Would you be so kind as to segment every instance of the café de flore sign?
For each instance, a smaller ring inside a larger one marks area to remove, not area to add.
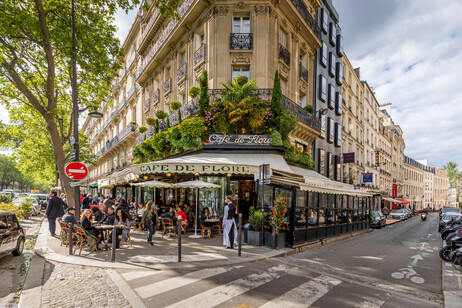
[[[232,145],[271,145],[271,138],[266,135],[260,135],[254,134],[250,135],[244,134],[233,134],[229,135],[213,134],[209,134],[208,144]]]

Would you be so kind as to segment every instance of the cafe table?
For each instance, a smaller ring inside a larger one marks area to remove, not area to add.
[[[110,238],[109,237],[109,231],[113,230],[115,226],[113,225],[99,225],[94,227],[97,229],[99,229],[103,231],[106,239]]]

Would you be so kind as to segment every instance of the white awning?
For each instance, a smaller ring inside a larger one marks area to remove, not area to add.
[[[221,186],[217,184],[201,181],[196,180],[194,181],[190,181],[178,183],[173,185],[174,187],[181,188],[220,188]]]
[[[150,180],[152,181],[148,181],[139,183],[131,183],[132,186],[148,187],[165,188],[172,188],[173,186],[173,184],[163,182],[154,180]]]
[[[394,203],[398,203],[402,204],[404,202],[391,198],[383,197],[382,199],[386,201],[388,201]]]

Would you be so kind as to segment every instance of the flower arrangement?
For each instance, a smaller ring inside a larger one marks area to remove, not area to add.
[[[280,234],[279,233],[282,228],[284,224],[284,220],[287,213],[286,203],[286,199],[282,196],[279,194],[276,198],[274,202],[274,206],[272,210],[271,217],[270,225],[274,226],[276,234]]]
[[[266,132],[270,132],[272,131],[271,122],[272,117],[272,113],[271,111],[267,111],[264,116],[262,122],[262,126],[264,131]]]
[[[205,118],[205,126],[206,126],[208,131],[211,132],[213,132],[216,125],[217,123],[215,118],[214,120],[214,115],[216,112],[216,108],[213,108],[213,110],[206,110],[204,120]]]

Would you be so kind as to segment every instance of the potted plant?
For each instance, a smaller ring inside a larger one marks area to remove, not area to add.
[[[32,206],[31,202],[27,201],[25,201],[20,204],[21,208],[22,216],[26,219],[30,218]]]
[[[170,103],[170,107],[173,111],[177,111],[178,113],[178,123],[180,123],[182,122],[181,111],[180,109],[182,105],[182,103],[178,101],[174,101]]]
[[[271,213],[270,224],[273,228],[275,233],[274,242],[273,241],[273,237],[272,233],[266,232],[265,235],[265,246],[279,248],[285,248],[285,233],[281,231],[284,225],[284,220],[286,216],[287,212],[286,204],[286,200],[282,195],[278,195],[274,202],[274,206]]]
[[[248,244],[256,246],[261,246],[263,242],[262,230],[263,222],[263,214],[261,210],[255,210],[254,207],[251,207],[249,213],[249,222],[252,226],[253,230],[249,230],[247,234],[248,234]]]
[[[308,113],[313,114],[314,112],[314,107],[311,105],[306,105],[304,108]]]

